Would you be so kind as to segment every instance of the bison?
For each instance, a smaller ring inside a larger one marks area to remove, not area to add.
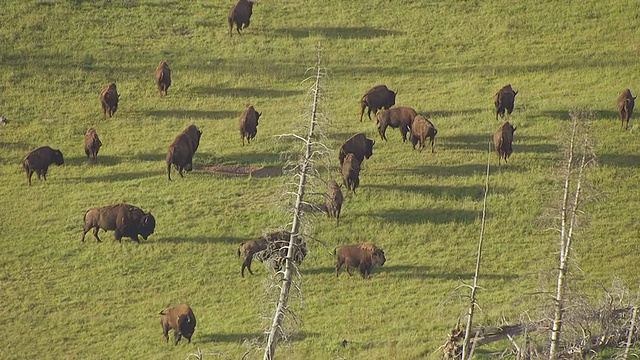
[[[254,257],[260,261],[265,262],[276,271],[280,271],[284,267],[288,249],[291,233],[286,231],[273,231],[256,239],[248,240],[240,244],[237,254],[243,257],[243,262],[241,270],[241,276],[244,277],[244,270],[246,267],[253,276],[253,273],[250,267]],[[293,261],[300,266],[307,254],[307,249],[306,244],[300,236],[296,235],[294,238],[294,246]]]
[[[502,158],[507,164],[507,160],[512,153],[513,149],[512,150],[513,135],[517,127],[514,127],[507,121],[500,126],[494,134],[493,138],[495,147],[499,157],[499,165]]]
[[[369,90],[362,96],[361,101],[361,114],[360,121],[362,121],[363,113],[364,115],[365,108],[369,108],[367,113],[370,120],[371,120],[371,112],[376,113],[380,109],[388,109],[394,105],[395,103],[397,93],[391,90],[385,85],[377,85]]]
[[[501,88],[494,95],[494,102],[496,114],[496,121],[499,115],[504,118],[505,114],[505,109],[510,116],[514,108],[515,98],[519,91],[515,91],[512,87],[510,83]]]
[[[372,151],[375,141],[367,138],[364,133],[359,133],[354,135],[344,142],[341,146],[339,150],[339,158],[340,166],[342,167],[345,158],[347,154],[352,153],[359,161],[361,164],[365,158],[370,158],[374,152]]]
[[[327,212],[328,217],[332,218],[336,218],[338,227],[339,224],[341,209],[343,202],[343,195],[340,187],[333,178],[329,183],[327,192],[326,197],[325,207]]]
[[[397,107],[397,108],[382,110],[377,114],[378,130],[381,137],[384,141],[387,141],[386,134],[386,128],[389,126],[393,128],[399,128],[404,142],[406,142],[407,133],[411,131],[411,123],[417,114],[415,110],[409,107]]]
[[[348,153],[346,157],[342,166],[343,183],[347,189],[347,191],[351,190],[355,195],[355,191],[359,184],[360,162],[352,153]]]
[[[108,112],[110,119],[118,108],[118,104],[120,95],[117,92],[116,84],[112,82],[108,85],[101,91],[100,98],[101,103],[103,111],[103,120],[106,119],[106,115]]]
[[[174,343],[176,346],[183,336],[190,342],[195,330],[196,322],[195,316],[190,306],[186,304],[181,304],[179,305],[175,305],[163,310],[159,313],[161,316],[161,323],[163,331],[163,337],[167,343],[169,339],[169,335],[168,333],[170,329],[174,329]]]
[[[81,241],[84,242],[86,233],[93,229],[93,234],[97,241],[102,242],[98,235],[99,228],[105,231],[115,230],[115,240],[121,241],[122,237],[127,237],[139,243],[138,235],[142,236],[145,241],[150,235],[154,233],[155,227],[155,219],[151,213],[147,213],[135,206],[123,203],[121,203],[98,208],[92,208],[86,211],[84,218],[84,228]]]
[[[336,277],[338,277],[340,268],[345,264],[345,271],[351,276],[351,272],[349,271],[349,267],[357,267],[363,279],[370,277],[373,266],[383,266],[386,261],[384,251],[372,243],[361,243],[363,244],[349,245],[342,246],[333,252],[337,255],[336,273]]]
[[[166,61],[161,61],[156,69],[155,75],[157,86],[160,92],[160,96],[166,96],[168,88],[171,86],[171,69]]]
[[[239,119],[239,125],[241,137],[244,146],[245,137],[247,140],[247,144],[250,144],[251,140],[256,136],[259,119],[262,114],[256,111],[253,105],[249,105],[242,113]]]
[[[421,152],[425,146],[426,137],[430,139],[431,153],[434,153],[434,147],[435,137],[437,134],[437,130],[431,121],[427,118],[421,115],[417,115],[414,120],[411,126],[411,142],[414,148],[419,142],[419,151]]]
[[[232,28],[235,23],[237,32],[241,35],[240,30],[246,28],[250,25],[250,20],[254,3],[253,1],[243,0],[239,0],[233,7],[230,11],[228,16],[229,30],[229,35],[232,36]]]
[[[202,133],[195,125],[191,125],[178,135],[169,147],[166,159],[168,178],[170,180],[171,165],[173,164],[181,177],[183,177],[183,170],[188,172],[192,170],[192,159],[199,145],[199,143]]]
[[[97,163],[97,155],[102,144],[96,131],[94,128],[89,128],[86,132],[84,137],[84,141],[85,153],[88,158],[90,162]]]
[[[632,96],[630,89],[626,89],[618,98],[617,102],[618,110],[622,124],[622,126],[625,130],[628,129],[628,124],[631,117],[633,113],[634,105],[636,97]]]
[[[27,183],[30,187],[31,183],[31,178],[34,172],[36,172],[39,179],[46,180],[46,176],[48,168],[51,164],[62,165],[64,162],[63,155],[61,151],[52,148],[48,146],[43,146],[28,153],[23,160],[23,167],[26,173]]]

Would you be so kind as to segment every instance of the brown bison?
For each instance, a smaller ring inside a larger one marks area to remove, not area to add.
[[[257,112],[253,106],[254,105],[249,105],[242,113],[239,119],[239,125],[241,136],[242,141],[244,147],[244,143],[245,137],[247,140],[247,144],[250,144],[251,140],[256,136],[257,132],[257,128],[259,120],[261,113]]]
[[[494,134],[493,141],[494,139],[494,145],[499,156],[499,166],[502,158],[505,162],[505,164],[512,153],[513,149],[512,150],[513,135],[517,127],[514,127],[507,121],[500,126]]]
[[[166,159],[168,178],[170,180],[171,165],[173,164],[181,177],[183,177],[183,170],[188,172],[192,170],[192,159],[199,145],[199,143],[202,133],[195,125],[191,125],[178,135],[168,149]]]
[[[409,107],[397,107],[397,108],[382,110],[377,114],[378,130],[381,137],[384,141],[387,141],[386,134],[386,128],[389,126],[393,128],[399,128],[404,142],[406,142],[407,133],[411,131],[411,123],[417,114],[415,110]]]
[[[351,152],[345,158],[342,168],[343,183],[347,189],[347,191],[351,190],[355,195],[355,191],[359,184],[360,162]]]
[[[244,270],[246,267],[253,276],[250,266],[254,257],[260,261],[267,263],[270,267],[276,271],[280,271],[284,267],[288,249],[291,233],[287,231],[273,231],[256,239],[248,240],[241,243],[237,251],[238,256],[243,256],[243,262],[240,275],[244,278]],[[294,246],[293,261],[300,266],[307,254],[307,249],[306,244],[301,237],[296,235],[294,238]]]
[[[62,165],[64,162],[63,155],[61,151],[52,148],[48,146],[43,146],[28,153],[23,160],[23,167],[26,173],[27,184],[31,186],[31,178],[34,172],[37,173],[38,179],[46,180],[46,176],[48,168],[51,164]]]
[[[328,217],[332,218],[336,218],[338,227],[339,224],[341,209],[343,202],[343,195],[340,187],[333,178],[329,183],[327,192],[326,197],[325,207],[327,212]]]
[[[106,87],[101,91],[100,98],[101,103],[103,111],[103,120],[106,119],[107,112],[111,118],[118,108],[118,104],[120,95],[117,92],[116,84],[112,82]]]
[[[371,120],[371,113],[372,111],[375,115],[379,109],[388,109],[394,105],[395,103],[397,93],[389,89],[388,89],[386,85],[377,85],[365,93],[361,99],[361,115],[360,120],[361,122],[366,107],[368,109],[367,113],[370,120]]]
[[[171,86],[171,69],[166,61],[161,61],[156,69],[155,75],[157,86],[160,92],[161,96],[166,96],[168,88]]]
[[[93,229],[94,236],[98,242],[102,242],[98,235],[99,228],[105,231],[115,230],[115,239],[119,241],[124,237],[128,237],[134,241],[139,242],[138,234],[142,236],[145,241],[155,231],[155,219],[151,213],[146,213],[139,208],[128,204],[121,203],[98,208],[92,208],[86,211],[84,218],[84,227],[81,241],[84,242],[86,233]]]
[[[159,313],[161,316],[161,323],[163,331],[163,337],[167,343],[169,339],[169,330],[174,329],[174,343],[176,346],[183,336],[190,342],[195,330],[196,322],[195,316],[190,306],[185,304],[180,305],[175,305],[163,310]]]
[[[347,154],[352,153],[359,161],[361,164],[365,158],[369,158],[373,155],[372,149],[376,141],[366,138],[365,133],[359,133],[354,135],[344,142],[341,146],[339,150],[339,158],[340,166],[342,167],[345,158]]]
[[[345,265],[345,271],[351,276],[351,272],[349,271],[349,267],[357,267],[359,270],[362,277],[366,278],[370,277],[373,266],[383,266],[386,261],[384,251],[372,243],[363,243],[361,244],[340,246],[334,253],[337,255],[336,274],[337,278],[339,275],[339,271],[343,264]]]
[[[499,115],[504,118],[505,114],[505,109],[510,116],[514,108],[515,98],[519,91],[515,91],[512,87],[510,83],[501,88],[494,95],[494,102],[496,114],[496,121]]]
[[[240,30],[246,28],[250,25],[250,20],[254,3],[253,1],[243,0],[239,0],[233,7],[230,11],[228,16],[229,30],[229,35],[232,36],[232,28],[235,23],[237,32],[241,35]]]
[[[622,126],[625,130],[628,129],[628,124],[633,112],[636,97],[633,97],[630,90],[626,89],[618,98],[617,102],[618,110],[622,124]]]
[[[414,148],[419,142],[419,151],[421,152],[425,146],[426,138],[430,138],[431,153],[434,153],[434,147],[435,137],[437,134],[437,130],[431,121],[427,118],[421,115],[417,115],[414,119],[411,128],[411,142]]]
[[[89,128],[86,132],[84,138],[84,143],[85,153],[88,158],[90,162],[97,163],[97,155],[102,144],[97,133],[94,128]]]

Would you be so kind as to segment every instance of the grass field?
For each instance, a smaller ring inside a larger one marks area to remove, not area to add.
[[[314,65],[320,48],[328,75],[323,82],[326,145],[335,151],[353,133],[365,132],[376,141],[373,156],[364,162],[357,195],[347,194],[340,227],[320,213],[307,213],[309,239],[310,253],[302,267],[302,296],[291,301],[299,322],[286,324],[297,332],[277,351],[278,359],[417,359],[438,357],[436,350],[466,308],[461,282],[471,282],[479,233],[488,143],[499,124],[493,113],[492,93],[509,82],[519,91],[511,121],[517,127],[510,164],[498,168],[496,155],[492,153],[478,323],[495,325],[502,317],[515,323],[523,312],[535,316],[551,307],[551,298],[531,294],[554,290],[559,243],[550,216],[559,202],[562,184],[558,169],[570,124],[568,112],[576,108],[594,112],[591,133],[600,166],[588,171],[589,199],[573,250],[571,288],[597,303],[615,278],[636,294],[640,203],[640,126],[634,117],[629,131],[621,130],[614,101],[625,88],[640,93],[639,9],[621,1],[395,1],[297,0],[259,1],[244,35],[229,37],[226,17],[233,1],[169,1],[155,0],[55,1],[7,0],[0,14],[0,112],[10,123],[0,129],[0,277],[1,359],[182,359],[199,348],[239,359],[267,329],[276,295],[266,290],[271,272],[255,262],[255,275],[241,279],[237,245],[267,229],[284,228],[292,220],[286,209],[291,177],[277,170],[302,149],[300,143],[276,135],[302,131],[310,110],[306,69]],[[374,121],[358,121],[360,96],[377,83],[398,91],[397,103],[431,116],[438,131],[435,153],[411,151],[396,129],[387,129],[388,143],[379,139]],[[128,202],[154,214],[157,232],[141,244],[114,241],[111,233],[101,234],[104,243],[80,242],[83,215],[89,207]],[[333,247],[370,240],[385,250],[388,262],[368,280],[334,274]],[[168,182],[164,160],[169,143],[190,123],[204,131],[192,172]],[[192,305],[198,322],[192,344],[166,345],[162,339],[158,311],[180,301]],[[63,151],[66,164],[50,167],[47,182],[36,180],[28,188],[21,162],[26,153],[45,144]],[[236,119],[248,103],[262,113],[255,143],[242,147]],[[103,121],[98,92],[113,80],[122,96],[115,116]],[[89,165],[82,149],[86,128],[95,127],[103,142],[97,165]],[[168,97],[160,98],[153,77],[156,65],[166,59],[174,72]],[[339,178],[336,151],[323,162],[331,165],[321,176]],[[225,176],[220,169],[258,169],[254,176]],[[316,180],[310,192],[324,192],[326,187]]]

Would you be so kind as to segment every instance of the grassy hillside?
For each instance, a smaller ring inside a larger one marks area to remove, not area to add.
[[[291,220],[285,209],[291,177],[278,170],[301,149],[299,143],[275,136],[302,130],[309,108],[305,70],[314,65],[320,47],[327,72],[323,110],[328,120],[320,126],[329,148],[336,150],[345,139],[359,131],[376,140],[373,156],[364,162],[357,195],[347,194],[340,227],[320,213],[307,213],[308,232],[323,243],[309,239],[310,253],[302,267],[302,296],[292,302],[300,323],[288,322],[298,332],[278,351],[279,359],[430,359],[464,309],[465,301],[455,289],[472,276],[479,233],[488,143],[500,122],[494,119],[492,94],[508,82],[519,91],[511,121],[517,128],[510,164],[499,168],[493,153],[491,171],[478,322],[492,325],[502,317],[515,322],[524,311],[536,315],[551,304],[532,294],[553,289],[558,249],[556,233],[548,229],[561,189],[558,167],[569,126],[569,109],[593,110],[592,134],[600,166],[588,172],[591,199],[573,249],[572,288],[598,299],[614,277],[633,290],[637,284],[640,144],[637,118],[629,131],[621,131],[614,101],[624,88],[640,93],[638,30],[640,10],[620,1],[365,1],[258,1],[248,29],[229,38],[226,16],[234,2],[138,0],[86,1],[6,1],[0,14],[0,112],[10,123],[0,129],[0,200],[0,312],[6,334],[0,338],[0,358],[182,359],[199,348],[239,359],[267,327],[275,295],[265,290],[270,272],[255,262],[255,275],[241,279],[237,244],[270,229],[286,227]],[[371,86],[384,83],[398,92],[397,102],[430,116],[438,130],[435,154],[414,152],[395,129],[387,129],[388,143],[379,139],[374,121],[358,122],[360,98]],[[126,201],[154,214],[157,232],[141,244],[114,241],[112,233],[100,233],[104,243],[96,243],[90,233],[81,244],[82,217],[87,208]],[[334,274],[334,246],[372,240],[386,251],[387,263],[368,280]],[[169,143],[190,123],[204,131],[192,172],[168,182],[164,160]],[[163,342],[158,311],[177,302],[191,303],[198,321],[192,344],[168,345]],[[36,180],[28,188],[21,162],[26,153],[46,144],[64,152],[65,165],[50,167],[47,182]],[[248,103],[263,113],[255,142],[243,148],[236,119]],[[122,96],[117,114],[103,121],[98,97],[101,89],[113,80]],[[86,128],[95,127],[103,142],[97,165],[89,165],[82,149]],[[161,99],[154,82],[154,68],[166,59],[174,72],[168,97]],[[323,161],[330,169],[321,176],[339,178],[336,152]],[[231,176],[224,169],[243,174],[250,167],[255,175]],[[319,180],[309,192],[325,192]]]

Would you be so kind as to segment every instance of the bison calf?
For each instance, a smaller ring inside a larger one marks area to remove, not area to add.
[[[339,224],[341,209],[344,200],[342,192],[339,186],[336,181],[332,179],[329,183],[327,192],[325,205],[328,217],[335,218],[337,222],[337,227]]]
[[[343,183],[347,189],[347,191],[351,190],[355,195],[355,191],[359,184],[360,162],[355,156],[351,153],[346,155],[346,157],[342,166]]]
[[[161,96],[166,96],[168,88],[171,86],[171,69],[166,61],[161,61],[156,69],[155,75],[157,86],[160,92]]]
[[[290,241],[291,233],[287,231],[273,231],[256,239],[244,241],[238,248],[238,256],[243,255],[243,262],[241,274],[244,278],[244,270],[246,267],[253,276],[253,274],[250,268],[252,260],[254,256],[260,261],[268,263],[273,270],[279,271],[284,267],[288,251]],[[307,254],[307,249],[306,244],[301,237],[296,235],[294,237],[293,262],[299,265],[302,263]]]
[[[173,164],[181,177],[183,177],[183,170],[188,172],[192,170],[192,163],[193,157],[199,145],[199,143],[202,133],[195,125],[190,125],[177,136],[169,147],[166,159],[168,178],[170,180],[171,165]]]
[[[252,1],[244,0],[239,0],[230,11],[228,16],[229,30],[229,35],[232,36],[232,28],[235,23],[237,32],[241,35],[240,30],[246,28],[250,25],[250,19],[252,15],[252,11],[254,3]]]
[[[362,119],[365,109],[368,109],[368,117],[371,121],[371,113],[372,111],[375,115],[379,109],[388,109],[394,105],[395,103],[397,93],[391,90],[385,85],[377,85],[365,93],[361,99],[361,111],[360,122]]]
[[[389,126],[393,128],[399,128],[404,142],[406,142],[407,133],[411,130],[411,124],[417,113],[413,108],[407,107],[399,107],[381,111],[377,114],[378,130],[381,137],[384,141],[387,141],[386,134],[386,128]]]
[[[238,256],[242,256],[243,260],[241,271],[241,276],[244,277],[244,271],[246,267],[251,275],[253,275],[251,268],[252,259],[255,254],[266,249],[268,244],[266,238],[259,238],[246,241],[241,243],[237,251]]]
[[[86,132],[84,138],[84,143],[85,153],[88,158],[90,162],[97,163],[97,155],[102,144],[97,133],[94,128],[89,128]]]
[[[195,330],[196,322],[195,316],[190,306],[185,304],[180,305],[175,305],[163,310],[159,313],[161,316],[161,323],[163,331],[163,337],[167,343],[169,339],[169,335],[168,333],[170,329],[174,329],[174,343],[176,346],[183,336],[190,342]]]
[[[112,82],[108,85],[101,91],[100,98],[101,103],[103,111],[103,120],[106,119],[106,115],[108,112],[110,119],[118,108],[118,104],[120,95],[117,93],[117,89],[116,84]]]
[[[34,172],[36,172],[39,179],[46,180],[46,176],[48,168],[51,164],[62,165],[64,162],[63,155],[61,151],[52,148],[48,146],[43,146],[28,153],[23,160],[23,167],[26,173],[27,183],[30,187],[31,183],[31,178]]]
[[[239,121],[239,125],[241,137],[244,146],[245,137],[249,145],[251,141],[257,134],[257,128],[259,121],[259,119],[262,114],[256,111],[252,105],[249,105],[241,114]]]
[[[507,121],[500,126],[494,134],[493,138],[495,147],[499,157],[499,165],[502,158],[507,164],[507,159],[509,158],[513,151],[512,147],[513,135],[517,127],[514,127]]]
[[[386,261],[386,258],[383,250],[379,248],[372,243],[364,243],[356,245],[346,245],[338,248],[335,253],[337,256],[336,273],[336,277],[338,277],[340,268],[345,264],[345,270],[351,277],[350,267],[357,267],[363,279],[369,277],[374,266],[383,266]]]
[[[515,98],[519,91],[515,91],[512,87],[510,83],[501,88],[494,95],[494,102],[496,114],[496,121],[499,115],[504,118],[505,114],[505,109],[510,116],[514,108]]]
[[[622,126],[625,130],[628,129],[628,124],[631,117],[633,113],[634,105],[636,97],[633,97],[630,90],[626,89],[618,98],[617,102],[618,110],[622,124]]]
[[[425,146],[426,138],[430,138],[431,153],[434,153],[434,147],[435,137],[437,134],[437,130],[431,121],[427,118],[421,115],[417,115],[414,120],[411,126],[411,142],[414,148],[419,142],[419,151],[421,152]]]
[[[121,203],[98,208],[92,208],[86,211],[84,218],[84,227],[81,241],[84,242],[86,233],[93,229],[94,236],[99,243],[101,241],[98,235],[99,228],[105,231],[115,230],[115,240],[121,241],[122,237],[127,237],[139,243],[138,235],[142,236],[145,241],[155,231],[155,219],[151,213],[146,213],[136,206]]]

